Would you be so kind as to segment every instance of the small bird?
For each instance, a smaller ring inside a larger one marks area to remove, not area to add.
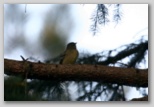
[[[62,55],[62,60],[61,58],[60,64],[74,64],[75,63],[77,58],[78,58],[78,53],[79,55],[77,48],[76,47],[76,43],[72,42],[70,42],[69,44],[68,42],[66,49]]]

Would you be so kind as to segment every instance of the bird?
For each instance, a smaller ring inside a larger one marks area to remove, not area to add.
[[[61,56],[60,64],[75,64],[76,61],[78,57],[79,53],[76,47],[76,43],[72,42],[70,42],[69,44],[68,42],[66,49],[62,55]]]

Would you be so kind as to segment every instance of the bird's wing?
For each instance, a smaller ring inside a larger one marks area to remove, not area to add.
[[[66,54],[66,51],[63,52],[65,53],[60,54],[60,63],[61,65]]]

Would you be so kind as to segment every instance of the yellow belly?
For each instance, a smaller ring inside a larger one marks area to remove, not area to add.
[[[69,55],[68,53],[66,53],[62,62],[62,64],[74,64],[75,63],[78,56],[78,51],[74,50],[70,50],[72,51],[69,51]]]

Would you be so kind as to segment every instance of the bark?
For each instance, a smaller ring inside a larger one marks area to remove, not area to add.
[[[13,75],[18,76],[18,75],[31,79],[37,79],[63,81],[94,81],[98,82],[115,84],[131,86],[138,87],[148,87],[148,69],[144,69],[124,68],[114,67],[99,65],[82,65],[77,64],[69,65],[51,64],[37,63],[25,61],[18,61],[6,59],[4,59],[4,73],[8,75]]]

